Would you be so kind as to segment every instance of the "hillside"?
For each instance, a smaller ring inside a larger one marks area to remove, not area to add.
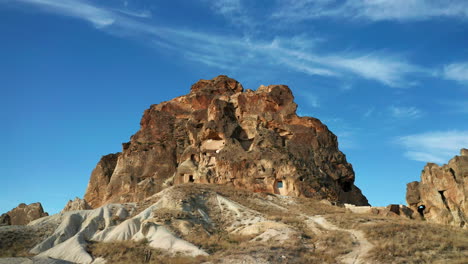
[[[381,216],[369,214],[355,214],[339,206],[332,206],[329,201],[262,193],[254,193],[221,185],[182,184],[167,189],[139,203],[111,204],[92,210],[72,211],[42,218],[22,227],[0,228],[1,257],[36,255],[44,263],[61,263],[51,259],[62,259],[79,263],[102,263],[104,259],[111,263],[341,263],[465,263],[468,259],[468,231],[447,226],[432,224],[419,220],[408,220],[397,215]],[[17,259],[1,259],[0,263],[16,263]]]

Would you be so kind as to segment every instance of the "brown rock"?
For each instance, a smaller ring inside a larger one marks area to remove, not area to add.
[[[407,192],[406,196],[407,202],[410,208],[417,212],[419,206],[424,206],[425,210],[420,210],[423,218],[431,222],[454,225],[466,228],[466,224],[468,217],[468,157],[466,149],[461,149],[461,156],[456,156],[449,161],[448,164],[442,166],[432,163],[427,164],[422,172],[421,178],[421,182],[412,182],[407,185]]]
[[[143,113],[140,130],[132,136],[130,142],[124,143],[122,153],[113,154],[103,157],[93,172],[84,198],[94,208],[110,202],[129,202],[140,201],[170,185],[190,182],[223,184],[259,192],[268,192],[296,196],[314,197],[366,206],[368,201],[354,184],[354,172],[343,153],[338,150],[337,138],[328,128],[317,119],[310,117],[298,117],[295,112],[297,107],[290,89],[284,85],[261,86],[257,91],[244,90],[239,82],[226,76],[219,76],[211,80],[201,80],[193,85],[189,94],[152,106]]]
[[[11,225],[11,221],[10,216],[6,213],[5,213],[1,215],[0,218],[0,225]]]
[[[86,201],[86,200],[76,197],[74,200],[69,200],[69,201],[61,212],[72,211],[81,210],[85,210],[92,209]]]
[[[34,203],[27,205],[23,203],[19,204],[18,207],[15,208],[8,212],[6,213],[9,215],[10,219],[10,224],[13,225],[26,225],[30,222],[39,218],[46,216],[48,216],[48,213],[45,213],[41,204],[42,203],[36,202],[38,203]]]

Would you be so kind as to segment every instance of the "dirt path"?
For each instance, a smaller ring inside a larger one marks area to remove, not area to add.
[[[366,239],[364,234],[362,231],[353,229],[344,229],[340,228],[333,224],[327,221],[324,217],[319,215],[315,216],[309,216],[303,215],[309,219],[306,221],[312,230],[318,230],[317,225],[323,229],[332,230],[342,231],[350,233],[354,241],[355,246],[353,247],[351,252],[340,258],[341,261],[346,264],[354,264],[365,263],[367,262],[363,259],[372,248],[374,246]]]

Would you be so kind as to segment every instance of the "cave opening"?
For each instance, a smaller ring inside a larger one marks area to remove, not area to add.
[[[424,218],[424,211],[426,207],[424,206],[426,205],[419,205],[417,209],[418,212],[421,216],[422,217]]]
[[[277,188],[279,189],[283,188],[283,182],[281,181],[277,181]]]
[[[189,175],[189,182],[193,183],[194,182],[194,178],[193,175]]]
[[[348,192],[352,190],[352,187],[353,183],[351,182],[342,182],[341,185],[341,187],[344,192]]]

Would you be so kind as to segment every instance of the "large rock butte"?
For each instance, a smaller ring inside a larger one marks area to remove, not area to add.
[[[467,228],[468,212],[468,149],[461,149],[461,155],[453,158],[446,164],[442,166],[432,163],[427,164],[422,172],[420,182],[415,181],[407,184],[407,188],[406,199],[409,207],[418,213],[418,207],[422,206],[420,213],[424,219],[432,222],[457,226]]]
[[[211,80],[201,80],[193,85],[189,94],[152,106],[144,112],[141,122],[141,127],[128,143],[124,143],[122,152],[103,156],[94,169],[84,198],[93,209],[112,202],[131,202],[140,201],[171,185],[183,183],[204,183],[223,184],[258,192],[267,192],[285,195],[323,198],[333,201],[362,205],[368,205],[367,199],[354,184],[355,176],[352,165],[347,162],[344,154],[339,150],[336,136],[316,118],[297,116],[294,98],[290,89],[284,85],[260,86],[256,91],[243,89],[242,85],[235,80],[225,76],[219,76]]]

